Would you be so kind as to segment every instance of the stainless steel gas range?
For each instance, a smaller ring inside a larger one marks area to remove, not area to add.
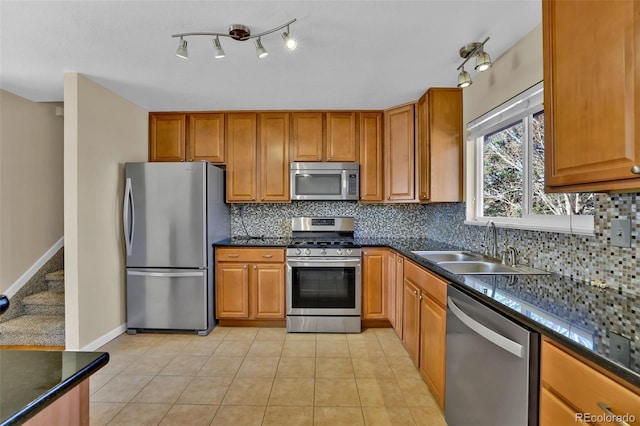
[[[361,329],[361,247],[354,243],[354,219],[350,217],[297,217],[292,219],[292,242],[287,249],[287,281],[286,286],[287,332],[347,333],[359,333]]]

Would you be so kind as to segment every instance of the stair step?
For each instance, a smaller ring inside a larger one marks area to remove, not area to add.
[[[23,315],[0,324],[0,345],[24,345],[55,346],[64,346],[65,342],[64,331],[64,316],[58,315]]]
[[[28,296],[22,299],[25,314],[30,315],[59,315],[64,316],[64,312],[65,296],[64,292],[46,291]]]
[[[53,291],[64,291],[64,270],[58,270],[45,275],[45,279],[47,282],[49,289]]]

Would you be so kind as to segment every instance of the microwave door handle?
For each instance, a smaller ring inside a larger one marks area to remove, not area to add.
[[[341,180],[342,190],[341,194],[342,194],[341,198],[346,200],[348,197],[348,190],[349,192],[348,183],[348,171],[346,170],[342,170],[341,173],[342,178]]]

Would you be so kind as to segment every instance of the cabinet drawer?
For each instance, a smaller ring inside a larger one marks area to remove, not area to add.
[[[604,403],[616,415],[622,416],[627,415],[631,418],[635,417],[635,421],[628,423],[640,425],[640,395],[621,385],[575,357],[546,340],[543,340],[541,354],[541,379],[543,383],[572,406],[580,413],[589,413],[594,416],[606,415],[603,409],[598,406],[598,402]],[[601,424],[611,424],[605,422]]]
[[[411,261],[406,261],[404,269],[405,276],[415,283],[427,294],[444,307],[446,307],[447,287],[447,283]]]
[[[284,249],[273,249],[251,248],[218,248],[216,251],[217,257],[217,261],[234,262],[284,262],[285,254]]]

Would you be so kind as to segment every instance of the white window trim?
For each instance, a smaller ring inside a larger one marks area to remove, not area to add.
[[[514,121],[542,110],[543,83],[541,82],[508,101],[508,105],[501,105],[469,123],[467,129],[470,133],[468,140],[468,149],[474,152],[472,156],[467,156],[468,161],[472,159],[474,167],[470,167],[466,176],[466,182],[467,188],[473,188],[473,194],[470,201],[471,206],[467,207],[467,220],[463,223],[470,225],[485,226],[489,221],[493,221],[497,227],[526,230],[587,235],[595,235],[594,216],[590,215],[525,215],[521,218],[486,217],[481,215],[480,205],[477,201],[477,194],[481,193],[482,179],[478,178],[483,170],[482,155],[478,147],[482,140],[482,136],[502,126],[506,121]],[[528,190],[525,190],[524,197],[529,197]],[[527,179],[528,170],[523,178]],[[531,123],[524,123],[530,127]]]

